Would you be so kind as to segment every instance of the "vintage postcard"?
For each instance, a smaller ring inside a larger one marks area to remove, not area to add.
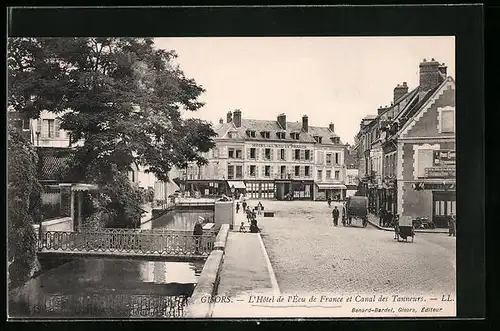
[[[232,37],[160,38],[82,37],[8,38],[8,275],[9,285],[8,314],[10,318],[91,319],[112,318],[275,318],[326,317],[332,318],[456,317],[456,226],[461,220],[456,211],[455,40],[453,36],[387,37]]]

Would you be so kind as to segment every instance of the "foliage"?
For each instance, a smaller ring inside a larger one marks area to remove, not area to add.
[[[206,152],[214,146],[212,138],[216,135],[210,124],[201,120],[183,118],[182,111],[195,111],[204,105],[197,99],[205,90],[192,79],[187,78],[174,61],[177,56],[175,52],[156,49],[152,39],[124,38],[15,38],[8,41],[9,102],[15,109],[32,118],[38,118],[42,109],[58,113],[61,120],[61,128],[70,131],[72,143],[84,139],[84,146],[77,147],[70,163],[70,179],[74,181],[87,181],[102,185],[113,202],[104,204],[103,208],[118,207],[116,221],[124,215],[133,216],[137,211],[136,190],[124,181],[126,171],[135,163],[153,173],[161,180],[166,180],[172,167],[184,168],[188,162],[195,162],[201,165],[208,162],[199,152]]]
[[[9,267],[9,275],[11,284],[15,287],[25,282],[30,276],[36,266],[36,235],[33,229],[34,218],[41,216],[39,209],[40,201],[33,201],[40,198],[41,187],[36,177],[36,164],[37,156],[32,146],[23,138],[18,130],[9,123],[8,128],[8,156],[9,160],[8,165],[8,259],[13,262]]]

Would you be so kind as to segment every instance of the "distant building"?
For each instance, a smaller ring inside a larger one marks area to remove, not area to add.
[[[231,194],[231,190],[237,193],[246,192],[250,198],[283,200],[290,196],[294,199],[315,200],[325,199],[330,196],[344,198],[347,188],[344,183],[346,174],[344,163],[344,146],[339,137],[335,132],[333,122],[327,127],[310,126],[308,118],[305,114],[300,122],[288,122],[285,114],[279,114],[275,120],[256,120],[243,118],[240,110],[227,113],[225,122],[222,118],[214,128],[217,134],[215,148],[204,155],[208,160],[208,164],[200,167],[191,163],[181,175],[186,185],[185,189],[189,192],[199,192],[203,195]]]
[[[437,227],[445,227],[451,213],[456,214],[456,197],[455,182],[456,178],[455,151],[455,81],[446,75],[446,66],[434,60],[428,61],[424,60],[420,65],[420,81],[419,86],[410,91],[406,83],[398,85],[394,88],[394,98],[390,106],[380,107],[377,116],[363,119],[360,125],[360,130],[356,136],[356,149],[359,165],[359,174],[362,181],[361,192],[369,197],[371,212],[384,208],[407,218],[426,217],[433,220]]]

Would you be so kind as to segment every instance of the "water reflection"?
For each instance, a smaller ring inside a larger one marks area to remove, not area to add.
[[[204,265],[203,261],[188,263],[95,258],[81,258],[72,261],[54,269],[48,270],[9,294],[9,316],[14,317],[50,317],[54,318],[97,317],[173,317],[182,316],[186,300],[191,294]],[[199,216],[213,219],[213,211],[191,211],[171,212],[148,223],[151,228],[160,228],[192,230]]]

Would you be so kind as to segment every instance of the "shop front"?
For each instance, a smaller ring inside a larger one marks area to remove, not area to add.
[[[322,183],[315,183],[315,190],[316,188],[315,196],[315,200],[320,201],[324,201],[330,199],[334,201],[341,200],[345,200],[347,192],[347,188],[344,184]]]
[[[314,195],[313,189],[314,185],[314,181],[288,180],[275,180],[276,194],[275,196],[277,200],[312,200]]]
[[[230,193],[229,188],[226,182],[222,180],[186,180],[184,185],[184,192],[185,196],[194,197],[213,197],[220,196],[224,194],[229,195]]]
[[[244,182],[242,181],[227,181],[227,186],[229,189],[227,194],[225,195],[239,197],[240,195],[244,195],[246,192],[246,186]]]
[[[259,181],[246,181],[246,196],[251,199],[275,199],[275,193],[276,187],[274,181]]]

